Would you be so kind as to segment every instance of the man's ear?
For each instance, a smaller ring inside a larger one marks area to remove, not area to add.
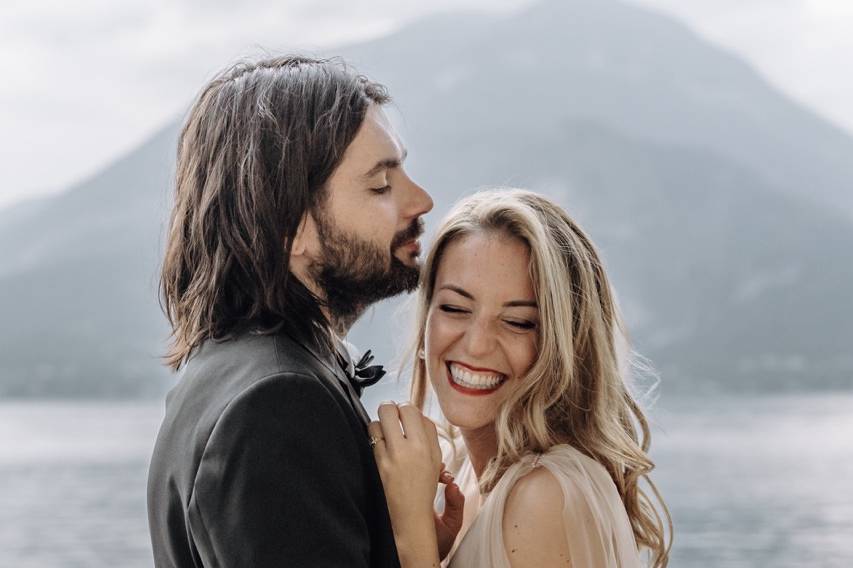
[[[291,250],[291,257],[303,257],[309,249],[312,240],[316,234],[316,224],[309,210],[303,216],[298,227],[295,235],[293,239],[293,244]]]

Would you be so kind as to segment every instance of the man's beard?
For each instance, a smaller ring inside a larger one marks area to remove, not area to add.
[[[366,308],[376,302],[417,288],[421,265],[407,266],[393,254],[401,245],[418,237],[423,233],[423,221],[419,217],[405,230],[395,235],[388,251],[383,251],[381,247],[372,242],[340,230],[329,217],[320,212],[316,214],[317,231],[321,245],[321,258],[313,262],[309,268],[311,276],[324,293],[332,324],[337,331],[344,333]]]

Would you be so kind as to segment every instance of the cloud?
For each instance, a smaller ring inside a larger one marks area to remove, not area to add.
[[[705,37],[745,58],[772,83],[802,103],[853,134],[853,75],[846,71],[853,59],[853,3],[848,0],[690,0],[631,0],[637,4],[663,10],[681,19]]]
[[[0,122],[4,125],[1,138],[0,205],[33,193],[70,185],[136,145],[140,140],[180,113],[207,79],[217,71],[242,56],[302,50],[312,51],[383,35],[407,21],[430,12],[468,7],[492,10],[509,9],[525,4],[528,0],[437,0],[429,4],[413,0],[344,1],[332,0],[248,0],[244,2],[197,0],[81,0],[71,3],[54,0],[35,0],[4,7],[0,24],[0,74],[9,79],[0,84]]]
[[[463,9],[508,11],[527,5],[531,0],[354,0],[247,0],[241,3],[223,0],[78,0],[72,3],[55,0],[34,0],[4,6],[0,26],[0,72],[6,80],[0,83],[0,152],[5,158],[0,164],[0,205],[32,192],[64,187],[101,167],[182,112],[206,80],[224,66],[244,55],[320,49],[378,36],[428,13]],[[853,79],[843,74],[845,62],[853,61],[853,3],[843,0],[634,0],[678,16],[712,40],[745,54],[769,79],[796,97],[853,128]]]

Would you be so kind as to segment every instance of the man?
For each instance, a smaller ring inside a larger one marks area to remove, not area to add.
[[[149,522],[157,567],[312,566],[399,566],[387,509],[366,429],[367,416],[358,398],[361,384],[338,338],[370,303],[417,287],[421,217],[433,207],[429,195],[408,177],[402,166],[406,152],[381,108],[389,99],[383,87],[351,72],[341,62],[288,57],[235,66],[209,83],[188,115],[179,143],[175,199],[161,279],[164,308],[174,329],[168,364],[183,371],[179,383],[170,393],[150,467],[148,488]]]

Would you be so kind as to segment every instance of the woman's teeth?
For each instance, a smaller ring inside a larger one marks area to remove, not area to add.
[[[451,363],[449,367],[450,372],[453,382],[461,386],[469,389],[484,390],[490,390],[495,388],[505,380],[505,376],[501,374],[493,374],[475,373],[461,366]]]

